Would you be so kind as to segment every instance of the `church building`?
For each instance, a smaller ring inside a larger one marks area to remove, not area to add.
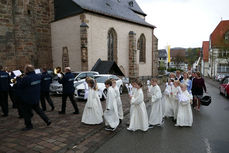
[[[62,66],[60,67],[70,66],[73,71],[84,71],[91,70],[98,59],[105,61],[115,61],[125,76],[130,77],[139,77],[155,75],[154,72],[157,67],[157,60],[154,59],[154,53],[157,52],[157,39],[154,35],[154,30],[155,26],[145,21],[146,15],[135,0],[54,0],[55,20],[51,24],[51,39],[52,53],[53,67]]]

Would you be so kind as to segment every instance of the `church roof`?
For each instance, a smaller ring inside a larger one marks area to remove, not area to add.
[[[122,20],[142,25],[153,28],[155,28],[156,27],[148,23],[141,17],[138,15],[146,16],[146,15],[139,6],[135,0],[63,0],[54,0],[56,1],[55,6],[57,17],[54,18],[56,19],[60,19],[64,17],[75,15],[81,13],[83,12],[81,11],[87,11],[103,15]]]

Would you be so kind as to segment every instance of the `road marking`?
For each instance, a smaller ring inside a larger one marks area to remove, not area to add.
[[[204,138],[204,142],[206,146],[206,152],[209,153],[213,153],[211,151],[211,147],[209,142],[207,138]]]

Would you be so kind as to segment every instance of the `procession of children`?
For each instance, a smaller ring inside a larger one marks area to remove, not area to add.
[[[164,118],[172,118],[175,123],[175,126],[187,127],[191,127],[193,122],[192,107],[193,104],[195,111],[200,111],[200,99],[203,95],[204,90],[206,92],[206,87],[204,81],[201,77],[199,72],[195,73],[188,73],[184,72],[181,76],[180,71],[176,71],[176,73],[171,73],[168,78],[166,84],[165,88],[164,93],[162,93],[156,78],[154,78],[147,82],[148,86],[146,95],[149,97],[149,101],[151,106],[151,110],[148,116],[146,106],[144,100],[143,86],[142,82],[137,79],[132,79],[131,84],[127,85],[126,86],[128,90],[130,105],[130,117],[129,124],[126,130],[134,131],[138,130],[145,131],[156,126],[161,126],[164,122]],[[116,85],[116,81],[113,79],[108,80],[104,83],[107,90],[105,111],[103,112],[102,106],[99,98],[98,93],[97,85],[95,80],[91,78],[87,78],[86,82],[88,86],[87,93],[87,100],[82,117],[82,122],[86,124],[92,125],[99,124],[103,123],[103,118],[105,122],[105,130],[113,131],[119,126],[123,119],[123,114],[122,103],[118,87]]]

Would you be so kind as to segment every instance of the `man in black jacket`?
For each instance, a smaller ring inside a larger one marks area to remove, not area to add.
[[[71,72],[71,68],[70,67],[66,67],[65,70],[65,75],[62,75],[64,76],[58,78],[58,82],[63,85],[62,103],[62,108],[60,112],[59,110],[59,114],[65,114],[66,104],[67,97],[69,97],[71,102],[73,106],[75,111],[74,110],[73,114],[79,114],[79,111],[76,103],[73,97],[74,95],[75,88],[74,87],[74,76]]]
[[[18,84],[18,88],[21,89],[21,96],[23,112],[23,115],[25,122],[26,127],[21,130],[25,131],[30,130],[34,127],[33,126],[31,122],[32,115],[31,110],[34,110],[46,123],[48,127],[51,123],[51,122],[41,109],[39,105],[40,95],[40,88],[41,76],[36,74],[35,75],[34,68],[32,65],[26,65],[25,68],[25,76],[19,80]]]
[[[46,111],[46,107],[45,100],[45,98],[51,107],[51,111],[55,110],[54,109],[54,107],[52,99],[50,98],[49,89],[50,85],[52,81],[52,79],[51,75],[49,75],[46,68],[44,66],[43,71],[41,77],[41,100],[40,98],[41,102],[42,110],[45,111]]]
[[[8,95],[10,83],[10,77],[8,73],[3,70],[3,66],[0,65],[0,104],[2,108],[3,114],[2,116],[5,117],[9,116],[8,115]]]

